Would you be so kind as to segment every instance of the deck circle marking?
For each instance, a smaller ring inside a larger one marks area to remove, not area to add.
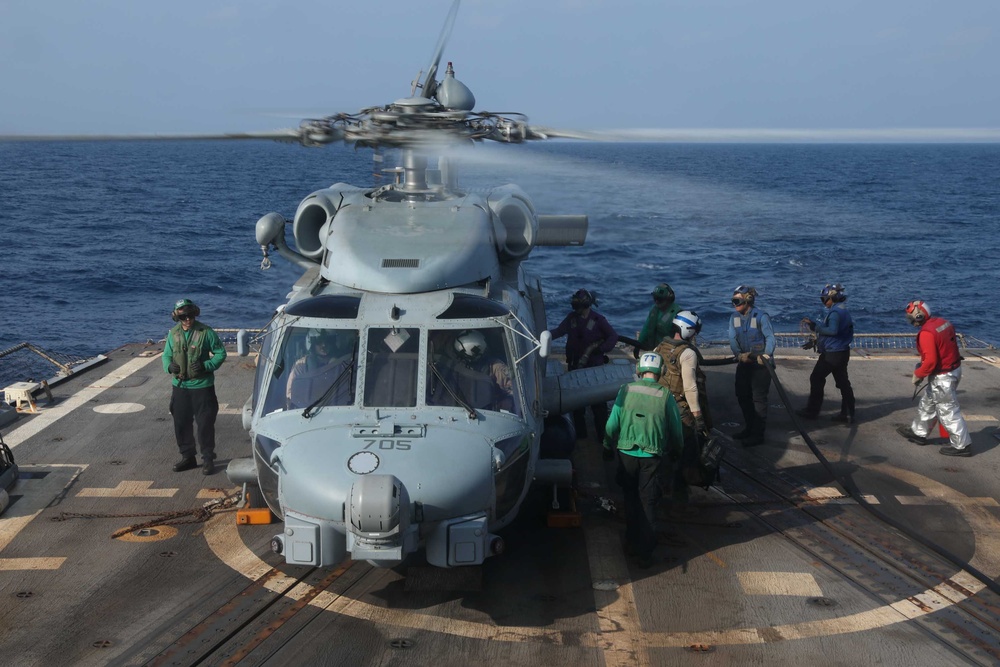
[[[137,532],[142,533],[144,531],[134,531],[123,535],[115,539],[122,542],[141,543],[157,542],[169,539],[175,537],[178,532],[178,528],[167,525],[158,525],[150,527],[149,534],[136,534]]]
[[[759,645],[767,643],[767,637],[780,636],[786,640],[849,634],[903,623],[941,610],[973,596],[986,586],[960,569],[947,582],[904,599],[865,611],[827,619],[772,626],[678,632],[644,631],[638,639],[644,648],[685,648],[694,645]],[[365,621],[374,621],[403,628],[431,631],[459,637],[483,638],[486,623],[451,620],[448,629],[443,628],[439,618],[420,614],[414,615],[402,610],[386,609],[324,589],[308,603],[319,609]],[[219,560],[251,581],[256,580],[272,568],[246,546],[239,534],[237,525],[230,515],[218,514],[207,522],[204,534],[209,547]],[[515,639],[509,633],[509,628],[495,626],[492,641],[532,642],[566,642],[559,629],[518,627]],[[598,631],[579,634],[571,632],[574,645],[603,649],[607,644],[607,636]],[[263,582],[264,587],[280,595],[288,595],[281,579]],[[932,598],[934,605],[913,602]]]
[[[123,414],[139,412],[145,409],[144,405],[133,403],[107,403],[109,404],[98,405],[93,408],[93,411],[102,414]]]

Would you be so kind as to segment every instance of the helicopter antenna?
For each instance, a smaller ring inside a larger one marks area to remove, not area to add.
[[[459,8],[460,0],[455,0],[447,16],[425,77],[422,84],[418,82],[414,87],[423,89],[419,96],[430,99],[436,91],[438,83],[435,78],[439,63],[446,45],[451,33]],[[419,80],[420,74],[418,73],[417,80]]]

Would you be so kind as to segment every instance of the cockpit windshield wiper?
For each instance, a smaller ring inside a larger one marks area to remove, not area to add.
[[[303,410],[302,416],[307,419],[315,415],[318,411],[318,407],[322,407],[333,395],[346,378],[351,377],[356,355],[352,354],[348,364],[338,375],[324,393],[315,401]]]
[[[469,405],[462,395],[460,391],[454,388],[446,381],[434,362],[430,362],[428,365],[436,379],[440,382],[445,389],[457,403],[467,411],[470,419],[477,419],[477,414],[473,408]]]

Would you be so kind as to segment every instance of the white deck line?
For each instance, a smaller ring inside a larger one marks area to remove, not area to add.
[[[144,367],[162,355],[158,355],[145,358],[136,358],[132,360],[76,393],[54,407],[45,409],[25,424],[5,435],[4,440],[11,449],[26,441],[57,421],[88,402],[92,399]]]

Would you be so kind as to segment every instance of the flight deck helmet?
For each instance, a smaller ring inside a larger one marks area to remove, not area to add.
[[[642,376],[642,374],[649,372],[655,373],[658,379],[661,376],[663,367],[663,359],[658,353],[652,352],[645,352],[640,357],[637,364],[637,375]]]
[[[485,337],[481,332],[474,330],[462,330],[455,338],[453,344],[453,348],[458,357],[468,362],[472,362],[478,360],[487,351],[487,345]]]
[[[653,299],[658,305],[663,304],[669,306],[673,304],[675,300],[675,294],[671,287],[666,283],[660,283],[652,290],[651,295]]]
[[[306,342],[307,348],[311,351],[318,352],[316,346],[320,344],[325,346],[325,352],[327,356],[333,356],[339,353],[338,337],[337,332],[326,329],[310,329],[307,336]]]
[[[183,298],[175,302],[171,314],[172,320],[176,322],[180,320],[180,315],[191,313],[196,317],[200,316],[200,308],[189,299]]]
[[[757,291],[754,287],[743,284],[741,284],[734,289],[732,300],[733,305],[736,306],[742,305],[745,303],[752,307],[754,304]]]
[[[673,320],[673,324],[683,340],[691,340],[701,331],[702,325],[701,318],[693,311],[684,310],[679,312]]]
[[[571,296],[571,306],[573,310],[581,310],[596,305],[596,298],[593,293],[585,289],[580,289]]]
[[[931,316],[931,310],[928,304],[924,301],[918,300],[914,300],[909,303],[906,308],[906,317],[910,324],[916,327],[922,326],[925,321]]]
[[[824,304],[828,300],[832,299],[834,303],[840,303],[846,301],[847,295],[844,286],[838,283],[828,284],[821,290],[821,300]]]

